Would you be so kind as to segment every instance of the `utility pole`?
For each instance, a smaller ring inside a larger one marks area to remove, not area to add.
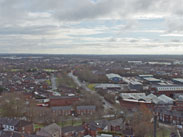
[[[157,116],[158,115],[154,114],[154,137],[156,137],[156,130],[157,126],[156,128],[157,122]]]

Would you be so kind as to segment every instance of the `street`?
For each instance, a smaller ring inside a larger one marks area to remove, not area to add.
[[[104,107],[105,110],[114,109],[115,111],[115,107],[113,107],[113,105],[104,99],[104,97],[100,95],[95,91],[92,90],[88,88],[85,82],[80,82],[77,76],[73,75],[73,72],[70,72],[69,74],[68,72],[68,76],[72,78],[77,85],[82,88],[86,91],[91,93],[92,94],[97,94],[97,97],[98,95],[101,100],[102,100]]]

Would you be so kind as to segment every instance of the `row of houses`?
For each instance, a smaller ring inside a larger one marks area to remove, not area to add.
[[[101,131],[106,132],[110,132],[122,134],[129,135],[133,136],[133,132],[129,132],[127,133],[125,129],[124,122],[122,118],[118,118],[120,119],[108,120],[99,120],[87,123],[83,123],[82,125],[74,126],[69,126],[61,128],[56,124],[54,123],[45,127],[40,129],[36,134],[41,136],[50,137],[85,137],[85,136],[92,137],[96,137]]]
[[[182,111],[178,111],[170,109],[168,109],[164,107],[165,108],[157,108],[155,111],[158,117],[158,119],[160,122],[164,122],[165,123],[179,125],[183,125],[183,113]]]
[[[53,113],[55,116],[59,116],[59,115],[63,116],[74,115],[72,114],[77,115],[93,115],[96,111],[96,106],[92,105],[87,105],[85,106],[77,106],[74,108],[71,106],[61,106],[51,107],[51,109]]]

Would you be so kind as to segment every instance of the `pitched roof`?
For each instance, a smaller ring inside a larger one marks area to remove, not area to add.
[[[34,135],[24,134],[19,132],[11,131],[3,131],[1,132],[0,133],[0,137],[42,137],[44,136]]]
[[[96,108],[97,107],[93,105],[89,105],[87,106],[77,106],[76,109],[79,110],[87,110],[85,109],[90,110],[95,110]]]
[[[71,126],[63,127],[62,129],[62,133],[73,132],[77,132],[84,131],[85,130],[83,126],[81,125],[77,125],[79,126]]]
[[[28,125],[33,123],[28,121],[15,119],[9,118],[0,118],[0,124],[7,125],[15,126],[20,127],[21,127]]]
[[[51,124],[45,127],[41,128],[41,129],[38,133],[39,136],[41,132],[42,133],[47,133],[51,135],[54,134],[54,133],[59,131],[60,132],[61,131],[61,127],[59,126],[55,123],[54,123],[52,124]]]
[[[58,106],[54,107],[51,107],[52,110],[71,110],[73,108],[70,106]]]
[[[171,98],[163,94],[159,96],[158,99],[159,99],[166,104],[173,104],[173,101],[175,101]]]
[[[121,93],[120,96],[124,99],[136,99],[134,100],[144,99],[146,95],[144,94],[146,93]]]
[[[109,121],[104,119],[105,120],[100,120],[94,121],[90,123],[89,124],[89,128],[92,130],[96,130],[98,128],[104,129],[109,123]]]
[[[109,125],[114,126],[122,126],[123,120],[124,119],[121,118],[117,119],[109,121]]]

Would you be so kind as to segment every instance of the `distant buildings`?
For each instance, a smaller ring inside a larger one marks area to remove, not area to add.
[[[122,78],[119,74],[109,73],[111,74],[106,74],[107,78],[112,81],[116,83],[120,82],[122,79]]]
[[[100,89],[105,90],[120,90],[121,89],[121,85],[119,84],[113,84],[107,83],[103,83],[101,84],[96,84],[95,89],[98,90],[102,90]]]
[[[174,94],[181,93],[183,93],[183,85],[155,85],[151,87],[152,92],[157,95],[165,94],[166,95],[173,98]]]
[[[159,105],[173,105],[174,100],[171,98],[165,95],[158,96],[158,97],[152,94],[150,94],[146,96],[145,93],[121,93],[120,95],[121,99],[119,100],[122,107],[130,110],[137,109],[142,105],[144,105],[151,109],[153,109],[154,106]]]

